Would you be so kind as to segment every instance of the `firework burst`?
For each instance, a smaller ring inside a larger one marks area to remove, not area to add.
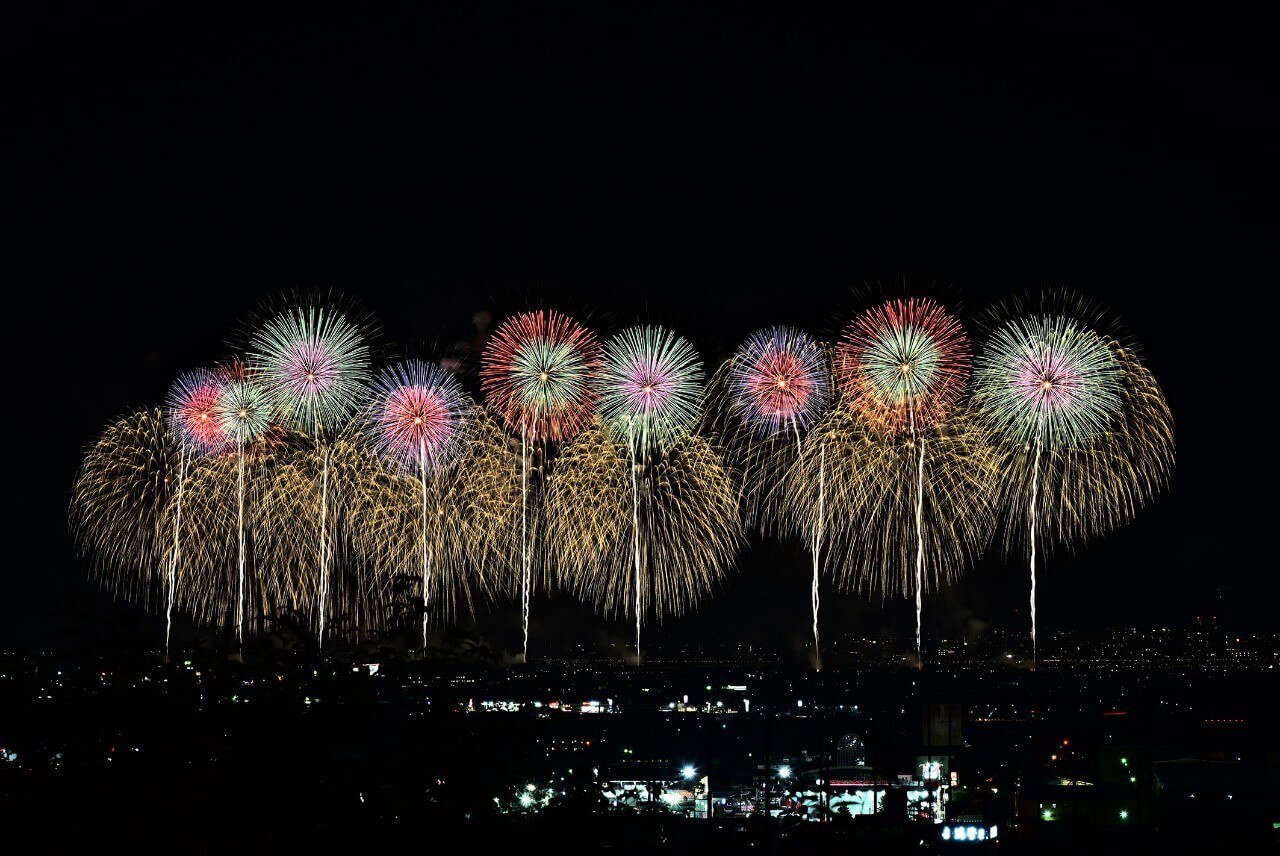
[[[605,344],[603,366],[599,381],[601,414],[618,440],[634,446],[642,453],[670,448],[686,436],[698,420],[702,399],[703,368],[696,351],[688,341],[667,329],[655,326],[642,326],[626,329]]]
[[[1107,430],[1120,404],[1123,373],[1112,349],[1101,335],[1072,318],[1061,316],[1034,316],[1014,318],[994,330],[978,358],[975,375],[975,400],[994,429],[1015,444],[1032,445],[1051,450],[1087,447]]]
[[[265,389],[279,419],[289,428],[310,434],[318,438],[342,429],[356,413],[365,398],[365,388],[370,378],[370,355],[364,331],[344,314],[321,306],[308,305],[291,309],[273,316],[257,330],[249,342],[249,363]]]
[[[553,311],[538,310],[517,315],[498,327],[485,347],[480,370],[483,390],[488,404],[514,432],[520,433],[532,442],[569,440],[589,421],[595,405],[596,396],[592,383],[600,361],[600,348],[594,334],[571,318]]]
[[[166,411],[170,426],[184,448],[198,454],[218,454],[226,450],[229,440],[223,429],[220,407],[226,379],[220,372],[204,369],[197,369],[180,376],[171,388],[166,400]]]
[[[861,412],[867,420],[895,432],[925,427],[944,416],[963,396],[970,372],[971,356],[967,338],[959,322],[940,305],[926,299],[893,300],[862,314],[844,330],[836,349],[835,364],[841,390],[848,404]]]
[[[782,432],[799,434],[808,428],[824,411],[829,401],[829,384],[826,358],[818,344],[802,331],[786,327],[773,327],[753,334],[733,356],[730,369],[731,396],[729,402],[729,410],[761,438],[772,438]]]

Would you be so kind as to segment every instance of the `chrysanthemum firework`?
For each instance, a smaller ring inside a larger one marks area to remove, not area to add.
[[[824,411],[829,399],[829,384],[826,358],[818,344],[800,330],[780,326],[759,331],[748,338],[732,358],[730,370],[731,396],[728,403],[731,412],[761,437],[770,438],[782,433],[800,435]]]
[[[589,421],[595,405],[594,377],[599,368],[600,347],[593,333],[569,317],[554,311],[536,310],[512,317],[498,327],[486,345],[481,361],[481,382],[488,405],[514,431],[532,442],[569,440]]]
[[[201,454],[219,454],[227,448],[228,440],[219,417],[219,405],[226,379],[222,373],[205,369],[197,369],[180,376],[171,388],[166,401],[166,409],[169,423],[183,448]]]
[[[220,430],[230,444],[245,447],[265,437],[271,428],[272,402],[266,389],[251,373],[235,372],[222,384],[215,412]]]
[[[688,341],[666,328],[655,326],[639,326],[624,330],[606,343],[602,370],[599,381],[601,415],[621,443],[632,444],[642,453],[668,449],[686,436],[699,418],[703,392],[703,368],[696,350]]]
[[[1047,449],[1085,448],[1106,432],[1120,405],[1123,374],[1111,347],[1101,335],[1073,318],[1060,315],[1033,315],[1012,318],[993,331],[978,358],[975,375],[975,401],[992,427],[1015,444],[1038,444]]]
[[[366,432],[371,444],[389,464],[415,476],[421,471],[435,470],[447,464],[458,451],[461,444],[464,415],[469,407],[468,397],[453,374],[439,367],[417,360],[407,360],[388,368],[374,381],[365,419]]]
[[[356,413],[365,397],[365,388],[370,376],[370,354],[363,329],[341,312],[312,302],[278,313],[267,321],[252,335],[249,344],[249,363],[279,417],[289,428],[317,436],[323,436],[340,430]]]
[[[835,365],[838,383],[847,402],[873,424],[895,432],[923,428],[944,417],[962,398],[970,372],[971,352],[961,324],[940,305],[928,299],[894,299],[860,315],[844,331],[836,349]]]

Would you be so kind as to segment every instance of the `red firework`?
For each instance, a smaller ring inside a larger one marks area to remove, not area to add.
[[[572,438],[588,423],[595,408],[596,398],[593,381],[600,368],[601,350],[595,335],[571,318],[553,311],[537,310],[515,316],[498,327],[487,344],[481,360],[481,382],[488,405],[506,422],[509,428],[535,441],[564,441]]]
[[[923,428],[941,419],[960,401],[969,378],[972,359],[970,345],[959,321],[939,304],[927,299],[901,299],[887,302],[862,314],[845,329],[836,348],[835,368],[837,382],[848,403],[871,422],[895,433]]]

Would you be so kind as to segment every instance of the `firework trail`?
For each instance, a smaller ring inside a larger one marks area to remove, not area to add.
[[[516,315],[498,327],[488,342],[481,359],[481,381],[487,403],[512,431],[519,433],[521,450],[521,502],[520,535],[523,656],[527,661],[529,616],[532,582],[533,540],[529,531],[530,511],[530,445],[541,444],[544,459],[548,442],[568,442],[589,422],[597,397],[592,383],[600,363],[600,347],[593,333],[569,317],[556,312],[539,310]]]
[[[687,340],[662,327],[640,326],[624,330],[605,344],[599,382],[601,416],[617,441],[625,443],[631,468],[634,589],[636,629],[637,663],[641,656],[640,640],[643,615],[643,565],[641,544],[648,541],[641,533],[640,485],[651,454],[666,452],[685,438],[698,420],[702,401],[702,365],[695,349]]]
[[[987,425],[1004,440],[1000,505],[1007,510],[1006,549],[1014,549],[1025,531],[1031,580],[1030,604],[1033,663],[1037,644],[1036,585],[1041,558],[1053,544],[1079,543],[1122,524],[1168,483],[1174,460],[1173,422],[1159,385],[1129,347],[1095,329],[1104,319],[1093,309],[1064,295],[1050,295],[1031,308],[1014,303],[1008,318],[994,328],[975,368],[975,401]]]
[[[776,511],[774,470],[778,467],[776,441],[788,444],[793,437],[796,456],[803,452],[802,435],[821,415],[830,402],[830,385],[827,358],[820,346],[800,330],[784,327],[764,329],[749,337],[729,361],[725,378],[713,384],[724,401],[722,408],[737,421],[725,432],[739,464],[746,473],[764,475],[749,487],[748,505],[753,518]],[[812,556],[811,601],[815,667],[821,669],[819,634],[819,578],[821,566],[822,512],[818,513],[813,530],[806,535]],[[815,498],[821,507],[825,502],[825,449],[819,448],[820,461]]]
[[[178,378],[169,393],[166,403],[166,413],[170,428],[179,442],[180,454],[174,513],[173,542],[166,583],[165,630],[165,654],[169,655],[177,571],[180,560],[180,535],[186,475],[191,458],[196,455],[216,455],[226,450],[227,441],[217,417],[217,410],[224,379],[219,373],[205,369],[197,369]]]
[[[373,394],[366,418],[366,429],[370,442],[381,456],[391,467],[417,475],[421,489],[421,558],[423,615],[422,634],[424,651],[427,643],[432,563],[442,544],[429,538],[430,516],[443,517],[443,503],[430,501],[428,474],[435,474],[450,464],[459,450],[464,417],[470,406],[467,397],[454,375],[438,367],[413,360],[400,363],[383,372],[373,384]]]
[[[327,615],[331,556],[328,483],[329,473],[327,437],[345,427],[365,400],[365,388],[370,378],[370,356],[364,329],[338,310],[308,302],[273,316],[250,338],[249,361],[267,394],[277,418],[289,429],[312,435],[322,454],[318,557],[319,568],[318,645],[323,648]]]
[[[926,429],[944,418],[957,405],[969,377],[971,357],[968,342],[958,321],[937,303],[926,299],[891,300],[859,316],[845,329],[836,350],[836,371],[845,401],[873,427],[889,436],[906,436],[917,453],[914,507],[916,552],[914,582],[917,654],[923,664],[922,613],[926,549],[924,520]]]

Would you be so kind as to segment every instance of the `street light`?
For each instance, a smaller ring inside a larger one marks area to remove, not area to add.
[[[693,779],[696,775],[696,768],[692,765],[685,765],[682,769],[682,774],[685,779]]]
[[[778,776],[783,779],[786,779],[790,777],[792,773],[791,766],[783,765],[778,768]]]

